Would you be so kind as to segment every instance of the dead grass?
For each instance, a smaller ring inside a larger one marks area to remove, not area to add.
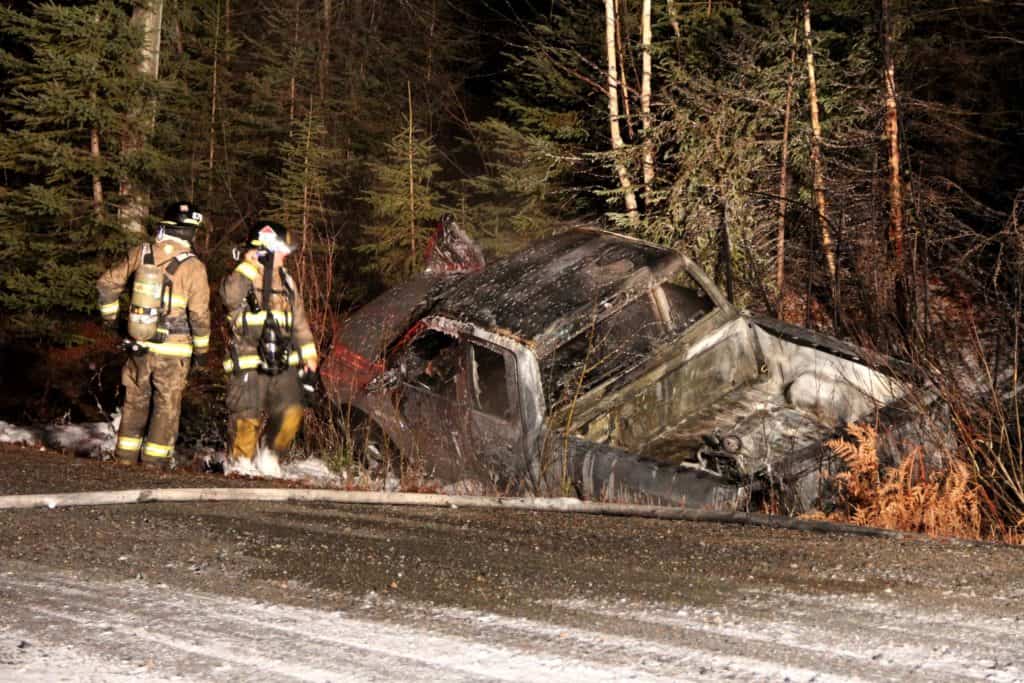
[[[877,451],[877,432],[872,426],[852,425],[847,429],[849,437],[830,440],[826,445],[846,466],[846,470],[834,476],[832,481],[837,491],[837,509],[825,517],[829,520],[937,536],[1024,543],[1024,516],[1013,527],[999,519],[996,507],[972,466],[962,459],[947,458],[943,467],[929,467],[921,447],[912,448],[897,467],[882,468]]]

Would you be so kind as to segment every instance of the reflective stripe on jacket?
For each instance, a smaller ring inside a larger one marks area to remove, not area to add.
[[[237,370],[241,371],[252,370],[259,368],[262,361],[258,354],[247,354],[238,356]],[[300,354],[296,351],[290,351],[287,364],[291,367],[297,367],[300,363]],[[229,357],[223,363],[223,368],[226,373],[233,373],[236,369],[235,360]]]

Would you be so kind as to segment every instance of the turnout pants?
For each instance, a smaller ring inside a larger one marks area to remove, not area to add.
[[[301,425],[303,412],[301,391],[298,381],[297,368],[290,368],[276,375],[268,375],[255,370],[249,370],[230,376],[227,392],[228,424],[228,455],[231,460],[252,459],[256,453],[260,441],[264,414],[267,418],[262,436],[265,444],[277,455],[283,455],[290,447]]]
[[[115,451],[116,458],[123,463],[137,463],[139,459],[148,464],[166,465],[170,462],[179,427],[181,398],[186,384],[190,358],[164,355],[151,351],[143,355],[130,357],[123,368],[122,381],[125,388],[123,411]]]

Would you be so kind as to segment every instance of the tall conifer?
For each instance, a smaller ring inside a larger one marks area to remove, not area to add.
[[[441,214],[440,195],[434,178],[441,168],[435,159],[436,151],[433,140],[416,128],[413,119],[409,116],[404,127],[392,140],[383,159],[369,164],[374,180],[364,196],[372,211],[371,223],[366,228],[367,240],[358,250],[371,256],[374,266],[389,282],[404,280],[422,267],[428,240],[433,230],[433,223]]]
[[[95,305],[94,279],[111,252],[124,246],[125,238],[115,220],[118,181],[133,174],[121,157],[120,141],[134,132],[128,111],[137,95],[146,93],[147,85],[137,68],[140,40],[121,4],[103,0],[69,6],[41,4],[24,13],[0,6],[0,32],[14,49],[0,54],[0,62],[11,91],[0,105],[9,128],[0,139],[0,169],[5,177],[0,194],[0,307],[15,314],[27,331],[38,332],[41,324],[36,316],[61,311],[91,311]]]

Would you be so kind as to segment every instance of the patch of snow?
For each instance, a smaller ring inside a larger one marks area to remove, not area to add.
[[[41,434],[36,430],[21,427],[8,423],[4,421],[0,421],[0,443],[5,443],[29,446],[35,446],[40,444],[42,440]]]
[[[229,459],[225,458],[223,461],[224,474],[229,475],[233,474],[238,476],[253,477],[257,477],[261,475],[254,465],[251,459],[245,458]]]
[[[117,411],[110,422],[52,424],[41,428],[22,427],[0,420],[0,442],[28,446],[42,446],[97,457],[108,456],[113,453],[121,416]],[[341,486],[344,478],[330,469],[324,460],[314,457],[279,463],[277,457],[268,449],[261,446],[254,461],[228,459],[224,453],[207,449],[198,450],[193,454],[185,454],[186,461],[192,457],[199,459],[203,464],[205,470],[240,476],[303,481],[322,486]],[[386,490],[398,490],[398,478],[390,478]]]
[[[91,423],[50,425],[42,429],[44,444],[51,448],[71,451],[77,454],[99,457],[113,453],[120,419],[119,413],[111,422],[97,422]]]
[[[320,486],[337,486],[343,483],[342,477],[330,469],[324,460],[314,457],[280,463],[273,454],[261,447],[253,461],[241,459],[233,460],[225,458],[223,454],[208,454],[203,457],[203,462],[211,469],[215,470],[221,466],[226,475],[231,475],[306,482]]]
[[[341,477],[330,469],[325,462],[319,458],[312,457],[302,460],[295,460],[282,465],[282,478],[290,480],[307,480],[320,483],[341,483]]]
[[[180,681],[182,677],[174,675],[169,676],[152,670],[152,663],[139,656],[134,662],[94,656],[86,652],[85,648],[51,643],[41,643],[25,633],[0,628],[0,679],[30,683],[50,683],[54,681],[87,681],[153,683],[176,680]]]
[[[278,457],[272,450],[260,446],[258,450],[253,463],[261,476],[269,478],[282,478],[282,472]]]
[[[0,421],[0,443],[8,443],[29,446],[45,445],[50,448],[68,451],[78,454],[99,457],[113,453],[120,420],[120,411],[113,414],[112,421],[77,424],[67,423],[58,423],[39,428],[23,427]]]

